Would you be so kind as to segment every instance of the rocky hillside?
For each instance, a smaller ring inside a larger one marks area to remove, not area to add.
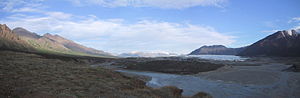
[[[70,40],[64,38],[58,35],[53,35],[46,33],[48,34],[46,34],[42,37],[45,37],[51,40],[53,40],[62,45],[71,50],[71,51],[80,52],[92,55],[112,55],[110,54],[100,50],[98,50],[91,48],[86,47],[82,45],[76,43]]]
[[[300,56],[300,37],[299,32],[298,32],[295,30],[285,30],[283,31],[279,31],[260,40],[251,45],[250,46],[240,53],[237,55],[246,56]]]
[[[245,48],[228,48],[222,45],[213,45],[211,46],[203,46],[198,49],[195,50],[190,53],[189,55],[235,55],[237,54]]]
[[[22,40],[21,39],[18,35],[14,34],[11,29],[4,24],[0,24],[0,49],[3,50],[8,50],[25,51],[32,51],[34,50],[33,47],[32,47],[24,41]]]
[[[13,29],[13,32],[18,35],[20,36],[21,40],[23,40],[38,50],[44,52],[52,52],[77,55],[97,56],[113,56],[103,51],[98,50],[91,48],[86,47],[82,45],[76,43],[72,41],[62,37],[58,35],[52,35],[48,33],[41,36],[35,33],[29,31],[23,28],[20,27]]]

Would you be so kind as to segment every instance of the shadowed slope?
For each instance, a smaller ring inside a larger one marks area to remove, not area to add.
[[[283,31],[279,31],[271,35],[270,35],[263,39],[251,45],[244,50],[238,55],[245,56],[300,56],[300,37],[299,33],[294,30],[289,31],[285,30]]]

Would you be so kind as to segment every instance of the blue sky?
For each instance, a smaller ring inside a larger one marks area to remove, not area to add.
[[[300,28],[300,0],[0,0],[0,24],[7,24],[10,28],[23,27],[33,32],[40,34],[50,33],[57,34],[87,46],[113,53],[118,53],[135,51],[150,52],[162,52],[187,53],[203,45],[221,44],[230,47],[240,47],[248,45],[278,30],[295,29]]]

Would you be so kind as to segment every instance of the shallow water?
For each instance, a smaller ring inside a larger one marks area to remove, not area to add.
[[[262,85],[241,84],[236,83],[224,82],[220,80],[209,80],[199,77],[197,77],[189,75],[178,75],[161,73],[151,72],[132,71],[126,70],[118,70],[118,72],[122,72],[134,74],[148,76],[153,78],[151,80],[147,82],[147,86],[153,87],[156,88],[164,86],[175,86],[181,89],[183,89],[183,95],[186,96],[191,96],[201,91],[204,92],[211,94],[214,98],[262,98],[278,96],[276,94],[272,93],[269,92],[279,84],[277,83]],[[284,88],[287,89],[289,88]]]
[[[184,57],[194,57],[203,59],[212,60],[221,60],[236,61],[243,61],[247,59],[249,59],[244,57],[232,55],[188,55]]]

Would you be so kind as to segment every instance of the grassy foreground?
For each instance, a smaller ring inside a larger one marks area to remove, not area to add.
[[[127,77],[119,73],[113,72],[113,71],[97,67],[95,68],[90,67],[88,63],[81,59],[67,58],[61,57],[59,58],[39,55],[26,53],[7,51],[0,51],[0,97],[3,98],[60,98],[82,98],[80,97],[89,98],[99,97],[104,98],[177,98],[181,97],[182,90],[175,87],[164,87],[159,89],[155,89],[146,87],[144,82],[140,80],[132,78]],[[198,94],[198,96],[192,96],[201,98],[202,94]]]

